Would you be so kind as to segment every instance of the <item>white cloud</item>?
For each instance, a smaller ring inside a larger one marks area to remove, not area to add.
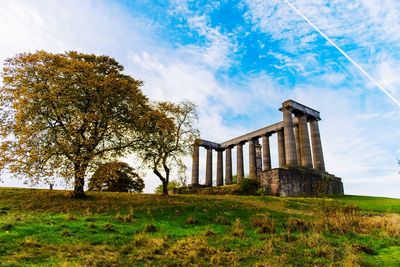
[[[128,69],[139,78],[145,81],[144,90],[151,98],[164,100],[168,99],[172,101],[179,101],[185,99],[189,99],[199,105],[205,105],[209,96],[213,94],[219,94],[221,87],[216,81],[212,73],[204,68],[198,67],[186,60],[181,60],[177,53],[159,56],[155,54],[151,55],[145,51],[138,53],[132,53],[130,57],[132,62],[128,64]]]
[[[306,1],[292,0],[291,2],[300,10],[315,24],[320,28],[329,36],[333,38],[339,38],[337,41],[341,44],[356,43],[362,46],[375,44],[383,42],[397,42],[400,38],[400,25],[398,15],[400,8],[400,3],[396,1],[385,1],[373,0],[365,1],[353,0],[349,1],[345,0],[330,0]],[[276,39],[284,40],[291,45],[295,45],[293,49],[301,47],[312,47],[314,39],[310,36],[316,34],[308,24],[300,17],[283,1],[276,0],[272,1],[250,0],[243,0],[249,9],[245,15],[247,19],[252,21],[259,29],[270,34]],[[297,38],[300,43],[295,43]]]
[[[180,17],[187,25],[191,31],[193,31],[200,36],[205,39],[204,43],[197,43],[180,46],[180,50],[184,53],[186,57],[191,57],[200,63],[208,66],[215,70],[221,68],[228,68],[234,61],[232,55],[237,49],[237,43],[235,39],[236,38],[234,33],[223,33],[220,27],[216,26],[216,27],[211,26],[210,18],[206,15],[207,10],[214,10],[219,8],[220,4],[218,1],[212,1],[204,7],[204,13],[200,14],[189,10],[187,1],[171,1],[170,14]]]
[[[396,60],[392,57],[388,55],[380,55],[377,61],[377,79],[383,87],[387,89],[395,98],[400,99],[400,67],[399,65],[400,61]]]
[[[329,1],[323,0],[317,1],[290,1],[328,36],[344,49],[348,54],[374,77],[378,76],[384,79],[383,84],[387,84],[386,80],[392,83],[394,76],[390,73],[396,73],[396,69],[400,62],[398,55],[400,35],[400,20],[397,14],[400,12],[400,1],[388,1],[384,2],[376,0],[363,1],[355,0],[350,1],[338,0]],[[294,70],[307,72],[307,67],[313,69],[322,67],[318,61],[303,58],[304,54],[317,53],[331,62],[342,61],[343,57],[337,52],[330,55],[316,40],[315,35],[319,35],[310,26],[283,1],[276,0],[272,1],[244,0],[248,8],[245,17],[261,31],[270,36],[275,40],[279,40],[282,48],[287,52],[295,54],[286,58],[281,66],[288,66],[285,62],[291,62],[289,66]],[[396,87],[389,87],[388,91],[394,91],[399,100],[399,93]],[[282,61],[282,55],[274,53],[275,57]],[[354,67],[347,63],[348,69],[353,72]],[[389,72],[388,77],[381,72]],[[382,56],[386,58],[382,63]]]
[[[182,50],[189,54],[194,56],[204,63],[210,66],[214,69],[223,68],[229,67],[232,63],[231,54],[237,49],[237,45],[233,39],[228,35],[223,34],[218,27],[213,27],[209,26],[208,18],[204,15],[198,16],[197,15],[188,18],[189,26],[193,29],[197,31],[200,35],[205,37],[208,43],[204,46],[194,45],[189,45],[182,48]]]
[[[283,40],[284,49],[290,52],[294,52],[300,47],[314,47],[313,42],[317,35],[310,29],[306,23],[291,10],[289,6],[282,1],[278,0],[267,1],[259,0],[248,0],[244,1],[248,8],[248,11],[243,15],[250,23],[254,25],[254,29],[258,29],[272,36],[273,39],[278,40]]]
[[[124,63],[127,51],[133,48],[139,50],[148,46],[156,47],[153,40],[149,37],[153,34],[151,26],[144,20],[139,17],[133,18],[119,6],[111,2],[86,0],[82,1],[38,1],[30,0],[24,1],[17,0],[13,1],[0,1],[0,31],[2,35],[2,42],[0,42],[0,60],[2,61],[7,57],[11,57],[18,53],[28,51],[32,52],[42,49],[53,52],[63,52],[67,50],[77,50],[83,52],[111,55]],[[163,45],[161,40],[158,45]]]

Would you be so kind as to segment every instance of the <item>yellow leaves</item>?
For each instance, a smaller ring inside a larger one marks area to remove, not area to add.
[[[145,123],[146,129],[140,141],[140,148],[138,152],[140,156],[148,167],[152,169],[161,180],[167,180],[170,172],[175,167],[179,170],[185,168],[181,161],[182,157],[190,153],[192,143],[197,135],[198,131],[194,126],[194,122],[197,117],[197,112],[193,103],[187,102],[176,104],[169,102],[158,102],[153,104],[151,111],[147,112]]]
[[[1,124],[0,131],[3,136],[12,136],[13,149],[7,151],[15,156],[15,160],[9,163],[14,171],[40,175],[45,170],[51,170],[55,173],[65,173],[65,167],[77,162],[90,161],[95,157],[99,158],[107,157],[115,151],[120,154],[131,145],[135,138],[134,131],[138,129],[136,122],[147,106],[147,99],[138,87],[143,83],[121,73],[123,67],[116,61],[110,57],[74,52],[67,52],[63,54],[53,54],[42,51],[34,53],[23,53],[6,60],[4,65],[3,80],[4,85],[0,89],[0,103],[3,107],[0,111]],[[6,146],[0,145],[0,161]]]

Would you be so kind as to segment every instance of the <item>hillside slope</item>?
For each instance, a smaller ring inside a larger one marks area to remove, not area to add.
[[[400,199],[353,196],[345,196],[334,198],[282,198],[274,197],[175,195],[167,197],[147,194],[107,193],[89,193],[89,198],[82,200],[69,199],[65,191],[32,190],[28,189],[0,188],[0,266],[36,265],[41,266],[139,266],[143,265],[172,266],[218,266],[329,266],[400,266]]]

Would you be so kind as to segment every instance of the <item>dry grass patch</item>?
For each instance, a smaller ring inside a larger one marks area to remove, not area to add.
[[[400,237],[400,214],[396,214],[392,213],[393,214],[389,214],[370,216],[361,216],[359,223],[359,232],[365,234],[369,233],[374,229],[379,229],[383,231],[388,235],[392,237],[396,237],[396,238]]]
[[[194,237],[189,237],[179,240],[169,249],[168,253],[172,258],[178,262],[182,263],[184,265],[192,264],[206,259],[210,259],[211,255],[215,254],[216,250],[212,248],[208,245],[206,237],[196,236]]]
[[[202,236],[192,236],[179,240],[167,251],[167,255],[171,257],[178,266],[205,266],[205,262],[209,266],[239,266],[240,258],[236,252],[224,249],[217,249],[210,246],[207,241],[206,237]]]
[[[258,229],[258,232],[262,234],[270,234],[275,232],[275,220],[270,218],[266,215],[262,214],[263,215],[256,215],[251,218],[251,224]]]
[[[316,214],[317,219],[313,220],[312,226],[313,230],[318,232],[327,231],[338,234],[342,235],[351,232],[357,232],[357,231],[361,217],[359,213],[357,208],[351,207],[344,207],[332,206],[324,208],[322,212]]]
[[[119,212],[116,214],[115,219],[116,220],[119,222],[124,223],[129,223],[133,222],[135,218],[134,215],[133,211],[131,209],[131,212],[127,214],[124,215]]]
[[[400,237],[400,215],[392,213],[386,214],[364,214],[360,213],[358,208],[353,205],[347,206],[341,208],[335,207],[331,209],[326,209],[321,213],[317,213],[317,218],[310,226],[316,232],[327,231],[338,234],[345,234],[351,232],[363,234],[370,234],[378,230],[391,237],[397,238]]]
[[[27,237],[23,240],[21,241],[21,245],[25,247],[30,247],[39,248],[43,246],[39,241],[34,238],[30,236],[28,237]]]
[[[231,231],[234,236],[239,237],[241,238],[245,236],[244,226],[239,218],[236,218],[236,219],[232,226]]]
[[[189,215],[186,219],[186,224],[195,225],[193,224],[198,224],[198,220],[194,217],[190,215],[190,217]]]
[[[216,224],[225,225],[231,225],[231,223],[227,217],[220,215],[218,215],[214,220],[214,221]]]
[[[303,233],[309,230],[310,228],[310,223],[307,221],[301,219],[295,218],[289,218],[286,224],[285,223],[285,227],[289,233],[298,232]]]
[[[153,259],[158,255],[164,254],[168,246],[163,238],[154,237],[149,234],[145,233],[141,233],[134,235],[132,241],[124,245],[119,252],[122,258],[127,258],[131,261],[135,262],[146,261]]]

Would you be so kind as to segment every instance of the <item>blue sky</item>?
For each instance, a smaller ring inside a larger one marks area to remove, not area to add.
[[[400,107],[384,94],[282,0],[191,1],[182,0],[148,1],[144,0],[102,1],[0,0],[0,61],[19,52],[43,49],[53,52],[73,50],[113,56],[126,67],[126,72],[145,82],[143,91],[153,99],[178,101],[189,99],[199,106],[200,115],[199,124],[202,138],[220,142],[252,130],[280,121],[282,116],[278,109],[282,101],[289,98],[303,103],[320,111],[322,119],[320,126],[327,170],[343,178],[346,193],[400,197],[400,174],[396,159],[400,157]],[[291,2],[356,61],[376,80],[396,98],[400,101],[400,17],[400,5],[399,1],[357,0],[318,0],[308,1],[292,0]],[[159,182],[148,170],[145,190],[150,193]],[[21,185],[20,181],[11,180],[6,175],[4,185]],[[276,143],[273,138],[271,148],[276,165]],[[134,155],[125,159],[136,166]],[[201,152],[203,166],[205,155]],[[190,158],[187,162],[190,169]]]

